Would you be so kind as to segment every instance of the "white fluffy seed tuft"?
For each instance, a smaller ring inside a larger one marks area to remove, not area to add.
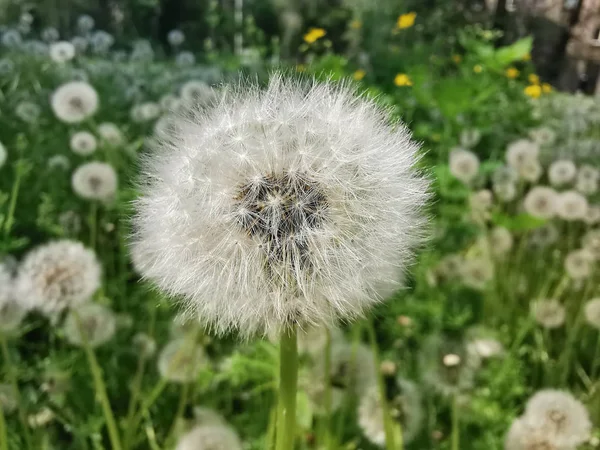
[[[67,123],[75,123],[83,121],[93,115],[96,111],[99,104],[98,95],[94,88],[88,83],[81,81],[73,81],[62,85],[53,92],[51,99],[51,106],[57,118]]]
[[[98,162],[90,162],[80,166],[73,172],[72,179],[72,188],[77,195],[85,199],[92,200],[109,201],[116,195],[118,182],[116,171],[112,166],[106,163]]]

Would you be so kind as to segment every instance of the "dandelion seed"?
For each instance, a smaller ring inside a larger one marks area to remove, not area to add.
[[[451,151],[450,154],[449,165],[451,174],[464,183],[467,184],[471,183],[476,176],[477,176],[480,163],[479,158],[474,153],[464,149],[456,148]]]
[[[215,90],[202,81],[196,80],[191,80],[182,85],[180,91],[181,100],[189,105],[201,105],[203,106],[211,104],[216,98]]]
[[[562,186],[566,184],[571,183],[575,178],[577,172],[577,168],[573,162],[569,160],[559,160],[552,163],[548,170],[549,183],[553,186]]]
[[[146,185],[137,204],[135,243],[144,275],[171,294],[180,294],[202,322],[220,332],[235,329],[243,335],[276,333],[291,326],[331,325],[337,319],[347,319],[361,315],[369,306],[382,300],[382,286],[390,286],[406,263],[424,224],[419,210],[427,198],[427,182],[414,170],[417,148],[402,126],[391,132],[382,113],[371,101],[355,97],[346,85],[314,84],[309,87],[274,76],[266,91],[253,86],[225,91],[218,108],[196,112],[192,120],[183,120],[170,138],[161,140],[161,150],[146,165]]]
[[[464,260],[463,266],[460,271],[463,283],[467,286],[474,289],[481,290],[485,289],[487,283],[493,279],[494,271],[493,264],[488,258],[482,257],[475,258]]]
[[[523,418],[519,418],[514,421],[511,426],[505,439],[504,450],[569,450],[558,445],[553,441],[553,437],[548,435],[544,430],[538,429],[527,425]]]
[[[92,86],[85,82],[81,81],[73,81],[62,85],[52,94],[51,101],[52,108],[57,118],[67,123],[75,123],[80,122],[88,118],[94,114],[98,107],[98,95]]]
[[[106,343],[114,337],[117,328],[116,317],[113,311],[102,305],[94,303],[88,303],[71,310],[66,318],[64,326],[64,331],[65,339],[71,344],[77,346],[84,346],[86,341],[93,348],[94,348]]]
[[[575,191],[566,191],[558,194],[556,206],[556,212],[559,218],[569,221],[581,220],[586,216],[588,205],[587,199],[582,195]]]
[[[68,170],[70,166],[70,161],[67,156],[59,154],[60,155],[54,155],[49,158],[47,162],[48,168],[51,169],[57,169]]]
[[[77,29],[81,32],[85,34],[90,32],[94,28],[95,24],[94,20],[91,16],[87,15],[82,15],[78,17],[77,22]]]
[[[177,444],[175,450],[243,450],[243,445],[236,432],[229,426],[219,424],[199,425],[181,437]]]
[[[118,126],[113,123],[105,122],[98,125],[97,130],[96,130],[102,141],[103,141],[113,146],[119,146],[124,142],[124,138],[122,133]]]
[[[97,147],[97,143],[96,139],[94,135],[90,133],[85,131],[81,131],[73,134],[70,140],[70,147],[73,152],[82,156],[87,156],[95,152]]]
[[[552,437],[552,442],[559,448],[573,448],[580,445],[589,439],[592,427],[588,412],[583,404],[568,392],[550,389],[538,391],[527,403],[523,419],[528,426],[541,431]]]
[[[509,145],[506,151],[506,160],[510,167],[519,172],[525,163],[539,160],[538,159],[539,153],[539,145],[532,141],[524,139],[515,141]]]
[[[546,127],[540,127],[530,131],[529,134],[530,138],[536,143],[541,146],[550,145],[554,143],[556,139],[556,132],[552,128]]]
[[[498,226],[492,229],[489,236],[489,240],[492,253],[496,256],[499,257],[506,255],[512,249],[513,245],[513,237],[511,233],[507,228]]]
[[[185,36],[183,32],[177,29],[173,29],[175,30],[172,30],[168,33],[167,38],[168,42],[171,46],[176,47],[180,46],[185,40]]]
[[[60,240],[37,247],[28,253],[19,268],[15,283],[15,298],[23,305],[24,309],[36,309],[48,315],[52,315],[60,312],[66,308],[79,306],[89,301],[94,293],[100,286],[101,269],[95,254],[91,250],[87,249],[79,242],[67,240]]]
[[[203,348],[189,339],[185,338],[178,338],[168,343],[161,351],[158,357],[158,369],[161,376],[171,382],[185,383],[194,381],[202,367],[206,364],[206,357]]]
[[[565,258],[564,265],[565,270],[570,277],[576,280],[583,279],[589,277],[592,271],[593,255],[585,249],[580,249],[569,252]]]
[[[546,328],[551,329],[560,327],[564,324],[566,312],[564,307],[556,300],[537,300],[531,304],[531,312],[534,319],[537,323]]]
[[[424,417],[421,396],[417,387],[413,382],[400,378],[386,378],[387,396],[387,402],[390,416],[394,422],[400,424],[402,429],[403,442],[408,443],[412,442],[421,429]],[[376,386],[372,386],[360,398],[358,409],[358,422],[362,432],[369,441],[378,446],[385,446],[385,431],[383,411],[380,394]]]
[[[133,336],[132,343],[137,355],[138,355],[142,358],[150,358],[155,354],[157,346],[156,341],[150,336],[146,333],[140,332]]]
[[[460,135],[460,144],[466,148],[473,148],[478,144],[481,139],[481,133],[478,129],[472,128],[474,129],[467,129],[462,131]]]
[[[74,172],[72,176],[72,187],[74,192],[83,199],[93,200],[108,201],[113,199],[116,195],[118,182],[116,173],[114,169],[111,165],[100,162],[91,162],[79,166]]]
[[[51,44],[49,50],[50,58],[55,62],[60,63],[64,63],[72,60],[75,56],[76,51],[75,47],[71,42],[67,41],[59,41]]]
[[[535,217],[546,219],[552,218],[556,212],[558,200],[558,194],[554,189],[543,186],[534,186],[527,194],[525,197],[523,206],[527,213]]]

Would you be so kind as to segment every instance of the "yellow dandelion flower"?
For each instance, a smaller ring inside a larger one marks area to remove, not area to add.
[[[553,88],[552,87],[549,83],[543,83],[541,84],[542,92],[544,93],[548,93],[552,92]]]
[[[310,44],[311,44],[315,42],[326,35],[326,31],[324,29],[320,28],[310,28],[308,32],[303,36],[304,41]]]
[[[406,86],[412,86],[412,81],[408,75],[403,73],[400,73],[395,76],[394,80],[394,84],[399,87]]]
[[[506,76],[509,78],[514,79],[518,77],[520,73],[519,70],[513,67],[509,67],[505,72]]]
[[[366,73],[363,69],[359,69],[355,71],[353,75],[354,80],[360,81],[361,80],[365,77]]]
[[[452,60],[456,63],[458,64],[459,63],[462,61],[462,56],[457,54],[453,54],[455,55],[452,55]]]
[[[542,89],[540,85],[535,84],[531,84],[524,89],[524,93],[528,96],[532,98],[538,98],[540,97],[542,93]]]
[[[350,28],[353,29],[360,29],[362,26],[362,22],[359,20],[355,19],[350,22]]]
[[[477,73],[481,73],[483,71],[483,67],[480,65],[478,64],[473,67],[473,72]]]
[[[400,29],[404,29],[412,27],[414,25],[417,14],[415,12],[411,12],[409,13],[403,14],[398,17],[397,22],[397,27]]]
[[[523,61],[530,61],[531,59],[531,55],[532,54],[529,53],[525,54],[522,58]]]
[[[540,83],[540,79],[538,75],[534,74],[530,74],[528,77],[528,81],[532,84],[538,84]]]

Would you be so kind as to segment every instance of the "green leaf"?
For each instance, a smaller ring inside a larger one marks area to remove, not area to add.
[[[511,231],[525,231],[535,229],[543,226],[546,222],[546,220],[535,217],[525,213],[518,214],[515,216],[509,216],[503,213],[497,212],[492,214],[492,220],[494,224],[504,227]]]
[[[521,39],[510,45],[499,49],[496,51],[495,60],[497,64],[497,68],[502,68],[516,61],[522,60],[531,50],[533,41],[533,38],[531,36]]]

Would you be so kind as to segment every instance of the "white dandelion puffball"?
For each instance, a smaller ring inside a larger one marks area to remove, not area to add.
[[[86,131],[81,131],[73,134],[70,140],[70,147],[73,152],[82,156],[86,156],[94,153],[97,147],[97,143],[96,139],[94,135]]]
[[[583,220],[586,224],[591,225],[595,225],[599,223],[600,223],[600,206],[598,205],[588,205],[588,207],[586,215]],[[0,166],[1,168],[1,164],[0,162]]]
[[[25,101],[18,104],[15,109],[15,115],[25,122],[30,123],[36,123],[39,118],[41,111],[39,105],[31,102]]]
[[[146,102],[141,104],[133,106],[131,113],[132,120],[135,122],[145,122],[154,120],[160,116],[161,112],[161,108],[157,103],[151,102]]]
[[[464,183],[469,184],[474,180],[478,173],[480,162],[478,157],[472,152],[464,149],[457,148],[450,151],[449,164],[450,171],[452,175]]]
[[[547,223],[539,228],[534,229],[531,233],[530,238],[530,244],[536,247],[543,248],[547,247],[556,243],[559,237],[559,232],[555,225],[551,223]]]
[[[85,248],[80,242],[68,240],[59,240],[38,247],[28,253],[20,266],[16,279],[16,298],[23,303],[25,309],[37,309],[46,314],[50,315],[59,312],[68,307],[77,306],[89,301],[100,285],[101,268],[97,258],[93,251]]]
[[[590,299],[585,305],[584,308],[584,316],[587,323],[593,327],[600,329],[600,298]]]
[[[573,279],[584,279],[590,276],[593,266],[594,256],[586,249],[578,249],[568,253],[564,261],[564,267],[567,274]]]
[[[491,249],[492,254],[496,256],[503,256],[511,250],[513,246],[513,237],[510,231],[506,227],[497,226],[490,231],[489,237],[489,241]]]
[[[161,97],[159,101],[159,104],[163,111],[167,112],[171,112],[176,111],[181,107],[181,100],[176,95],[168,94]]]
[[[177,29],[174,29],[169,32],[167,36],[167,39],[170,45],[175,47],[179,46],[184,42],[185,38],[185,36],[183,32]]]
[[[539,161],[535,160],[527,160],[520,166],[518,171],[519,175],[522,179],[532,183],[539,180],[543,173],[543,169]]]
[[[537,300],[531,304],[531,312],[534,319],[538,324],[546,328],[552,329],[553,328],[557,328],[563,325],[565,321],[566,312],[564,307],[556,300]]]
[[[588,165],[582,165],[579,170],[577,175],[578,180],[583,181],[595,181],[597,182],[600,178],[600,170],[592,166]]]
[[[76,50],[74,45],[68,41],[59,41],[51,43],[49,50],[50,58],[55,62],[60,63],[64,63],[71,60],[75,57]]]
[[[485,289],[487,283],[493,279],[494,271],[493,263],[487,257],[475,257],[473,258],[464,260],[460,272],[463,283],[467,286],[474,289],[481,290]]]
[[[214,424],[208,424],[196,427],[181,437],[177,444],[175,450],[242,450],[243,446],[241,441],[236,432],[230,427],[226,425]]]
[[[26,314],[26,310],[18,303],[14,297],[14,283],[13,276],[9,267],[4,263],[0,263],[0,332],[7,333],[14,331],[19,325]]]
[[[57,169],[68,170],[70,166],[70,160],[66,155],[58,154],[52,156],[48,159],[47,164],[48,168],[53,169]]]
[[[179,338],[169,342],[161,351],[158,357],[158,369],[161,376],[171,382],[184,383],[195,380],[200,370],[206,361],[205,354],[203,348],[190,339],[183,338]]]
[[[600,229],[594,229],[587,232],[582,238],[582,247],[589,252],[592,257],[596,260],[600,260]]]
[[[587,199],[583,195],[578,192],[570,190],[572,191],[566,191],[558,194],[556,205],[556,210],[557,216],[565,220],[570,221],[581,220],[586,216],[588,205]]]
[[[588,412],[583,404],[568,392],[550,389],[539,391],[530,398],[526,405],[523,419],[527,425],[533,428],[542,430],[551,437],[555,444],[565,447],[576,447],[588,440],[590,436],[592,426]]]
[[[102,141],[108,143],[109,145],[116,146],[120,145],[124,142],[124,138],[122,133],[118,126],[113,123],[105,122],[98,125],[96,130]]]
[[[541,429],[529,426],[523,418],[517,418],[512,424],[505,439],[504,450],[574,450],[571,448],[565,448],[553,442],[553,437]]]
[[[461,131],[460,138],[460,143],[462,147],[469,148],[473,148],[478,144],[481,139],[481,133],[478,129],[474,128],[475,129],[466,129]]]
[[[153,356],[156,352],[157,346],[155,339],[146,333],[140,332],[133,336],[132,343],[137,355],[138,355],[142,358],[149,358]]]
[[[533,129],[529,132],[529,136],[533,141],[541,146],[550,145],[554,143],[556,139],[556,132],[551,128],[543,126],[538,128]]]
[[[356,318],[383,297],[398,282],[426,223],[420,211],[428,198],[428,182],[415,170],[418,148],[402,124],[390,129],[386,114],[370,100],[357,96],[344,84],[304,84],[275,76],[265,91],[251,85],[224,91],[220,104],[213,109],[196,112],[194,119],[182,119],[169,138],[162,138],[157,152],[146,161],[142,194],[136,202],[134,246],[138,254],[143,275],[171,294],[181,296],[202,322],[220,332],[234,329],[246,336],[256,333],[270,334],[296,324],[331,326],[336,319]]]
[[[508,165],[517,171],[526,163],[532,161],[537,161],[539,154],[539,145],[532,141],[525,139],[520,139],[510,144],[507,149],[505,155]]]
[[[399,378],[392,383],[385,383],[389,390],[387,401],[390,415],[393,421],[400,424],[402,429],[403,443],[410,443],[416,436],[420,430],[424,416],[420,392],[414,382]],[[365,437],[377,446],[385,447],[385,428],[382,404],[378,388],[374,385],[367,390],[361,397],[358,407],[358,423]]]
[[[591,195],[595,194],[598,190],[599,186],[598,181],[578,179],[575,187],[577,191],[581,192],[583,194],[587,195]]]
[[[499,201],[504,202],[509,202],[513,200],[517,197],[517,189],[516,184],[511,182],[512,183],[497,183],[493,184],[493,191],[495,196]]]
[[[0,167],[1,169],[4,165],[7,159],[8,155],[7,151],[4,145],[0,142]]]
[[[558,194],[554,189],[543,186],[535,186],[529,191],[525,197],[523,204],[525,211],[532,216],[544,219],[552,218],[555,214],[557,207],[557,200]]]
[[[548,177],[549,181],[552,186],[561,186],[570,183],[574,180],[577,173],[577,169],[575,165],[572,161],[568,160],[558,160],[551,164],[548,170]]]
[[[467,342],[467,348],[468,352],[483,360],[483,359],[487,359],[502,355],[504,353],[504,349],[501,342],[495,339],[491,338],[476,338]]]
[[[57,118],[67,123],[75,123],[83,121],[94,114],[98,108],[99,104],[98,94],[90,84],[82,81],[72,81],[62,85],[53,92],[51,99],[51,106]]]
[[[112,310],[102,305],[94,303],[87,303],[71,310],[66,318],[63,331],[66,340],[73,345],[80,346],[84,345],[86,341],[93,348],[97,347],[107,342],[112,339],[116,332],[116,316]]]
[[[203,81],[195,80],[190,80],[182,85],[180,91],[181,98],[187,105],[207,105],[212,103],[216,97],[216,91]]]
[[[73,172],[72,179],[72,188],[77,195],[85,199],[106,201],[112,199],[116,194],[118,182],[116,171],[110,164],[99,162],[90,162],[80,166]]]

